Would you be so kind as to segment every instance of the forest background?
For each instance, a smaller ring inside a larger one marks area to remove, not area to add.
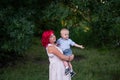
[[[44,30],[50,29],[54,30],[57,37],[58,39],[60,36],[59,32],[61,28],[68,28],[70,31],[70,38],[72,39],[79,44],[83,44],[86,48],[100,49],[101,48],[108,50],[114,49],[116,52],[116,48],[118,50],[115,55],[119,56],[120,52],[119,50],[120,46],[120,0],[42,0],[12,0],[0,0],[0,52],[0,66],[1,68],[6,66],[13,65],[14,65],[16,60],[20,60],[25,58],[28,50],[32,48],[35,43],[36,37],[38,41],[39,39],[39,46],[41,46],[40,39],[41,39],[41,35]]]

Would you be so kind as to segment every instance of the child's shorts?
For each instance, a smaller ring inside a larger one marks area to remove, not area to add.
[[[63,54],[67,56],[71,56],[72,54],[72,50],[70,49],[65,49],[63,52]]]

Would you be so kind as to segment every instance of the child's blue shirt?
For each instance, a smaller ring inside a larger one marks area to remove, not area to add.
[[[75,42],[70,39],[66,39],[60,38],[57,40],[57,43],[58,47],[62,49],[62,51],[67,50],[65,49],[70,49],[70,45],[71,46],[75,45]]]

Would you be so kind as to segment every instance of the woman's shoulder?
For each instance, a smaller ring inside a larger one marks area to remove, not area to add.
[[[52,44],[48,44],[47,47],[52,46],[54,46]]]
[[[55,51],[56,53],[56,50],[62,51],[61,50],[57,45],[49,44],[47,47],[48,52],[52,52],[51,53]]]
[[[56,47],[56,46],[52,44],[48,44],[48,46],[46,48],[48,52],[52,52]]]
[[[55,48],[56,46],[52,44],[48,44],[46,48],[48,49],[49,48]]]

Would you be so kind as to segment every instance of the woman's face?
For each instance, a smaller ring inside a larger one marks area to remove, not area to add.
[[[51,43],[55,43],[56,40],[56,36],[53,34],[52,33],[49,39],[50,44]]]

